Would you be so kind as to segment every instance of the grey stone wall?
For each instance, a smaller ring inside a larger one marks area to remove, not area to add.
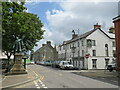
[[[34,51],[34,55],[33,56],[35,61],[53,61],[58,60],[58,54],[56,50],[56,49],[51,46],[51,42],[50,41],[46,43],[48,44],[45,44],[35,52]]]

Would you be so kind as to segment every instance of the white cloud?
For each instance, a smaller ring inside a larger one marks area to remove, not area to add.
[[[109,27],[111,27],[113,25],[112,20],[117,14],[118,9],[117,4],[118,3],[103,2],[99,3],[99,2],[66,2],[61,2],[57,3],[59,4],[62,9],[63,10],[58,10],[54,9],[50,11],[48,10],[46,13],[46,17],[48,21],[48,24],[44,26],[46,27],[45,40],[42,41],[51,40],[53,44],[59,44],[63,42],[61,41],[67,40],[71,38],[71,32],[73,29],[76,30],[76,34],[78,29],[80,30],[80,33],[83,33],[92,29],[94,24],[99,23],[101,26],[102,24],[102,29],[107,31]]]

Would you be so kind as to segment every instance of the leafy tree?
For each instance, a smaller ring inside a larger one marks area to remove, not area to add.
[[[18,4],[17,2],[2,2],[2,12],[3,10],[2,17],[2,26],[3,32],[2,30],[2,35],[3,41],[2,39],[3,48],[2,46],[3,53],[4,51],[8,58],[8,61],[13,53],[14,55],[13,51],[13,47],[16,39],[16,37],[18,37],[23,40],[24,46],[25,49],[28,50],[32,50],[32,48],[37,44],[35,43],[39,41],[39,40],[43,38],[44,30],[40,29],[44,26],[43,25],[39,19],[39,17],[37,15],[30,13],[25,12],[26,8],[23,5],[25,4],[22,2]]]
[[[2,22],[2,3],[0,1],[0,52],[2,49],[2,24],[1,26]]]
[[[112,25],[109,29],[109,33],[115,33],[115,30],[113,26]]]

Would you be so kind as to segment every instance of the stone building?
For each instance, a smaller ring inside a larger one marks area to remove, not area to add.
[[[44,61],[53,61],[58,60],[58,52],[56,50],[56,45],[54,48],[51,44],[51,41],[47,41],[47,43],[46,44],[42,44],[42,47],[38,49],[38,50],[33,53],[33,59],[35,62]]]

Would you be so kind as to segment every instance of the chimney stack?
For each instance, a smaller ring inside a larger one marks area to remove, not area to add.
[[[78,35],[77,34],[73,34],[72,37],[72,39],[76,38]]]
[[[47,41],[47,45],[51,45],[51,41]]]
[[[76,38],[78,35],[77,33],[76,35],[74,30],[72,30],[72,39]]]
[[[44,45],[46,44],[42,44],[42,47],[46,46]]]
[[[94,29],[99,29],[97,28],[101,29],[101,25],[97,25],[99,24],[97,22],[95,26],[94,24]]]

